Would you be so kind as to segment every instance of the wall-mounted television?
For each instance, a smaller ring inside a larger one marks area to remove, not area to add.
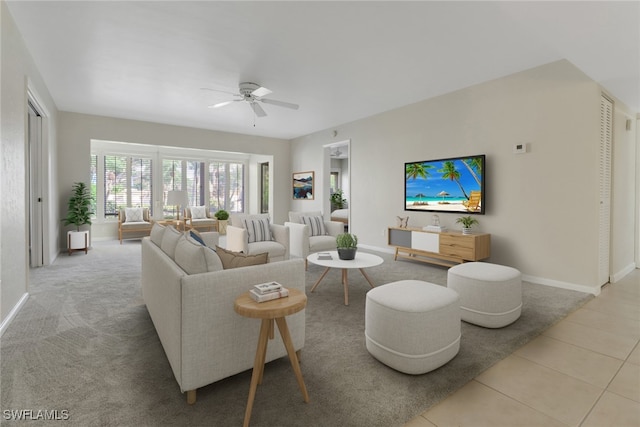
[[[485,155],[475,155],[471,156],[409,162],[405,163],[405,211],[444,212],[449,212],[471,214],[485,214],[485,166],[486,162]]]

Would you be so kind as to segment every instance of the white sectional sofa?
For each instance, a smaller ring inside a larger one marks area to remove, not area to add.
[[[305,279],[304,264],[302,260],[290,260],[253,266],[228,269],[220,269],[222,264],[213,266],[211,249],[197,246],[183,235],[176,238],[178,232],[170,226],[165,230],[155,227],[150,236],[142,239],[142,295],[154,325],[181,391],[186,392],[188,403],[193,404],[196,399],[196,389],[249,369],[253,366],[260,326],[260,320],[246,318],[234,312],[234,301],[237,296],[252,288],[256,284],[268,281],[277,281],[286,287],[305,291]],[[305,339],[305,310],[287,317],[294,348],[297,352],[303,348]],[[267,362],[287,355],[286,350],[278,333],[269,344],[266,358]],[[207,245],[216,246],[218,239],[218,232],[202,233]],[[209,271],[189,275],[185,270],[193,271],[202,268],[202,258]]]

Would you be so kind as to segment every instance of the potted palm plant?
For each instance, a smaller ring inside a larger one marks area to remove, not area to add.
[[[215,212],[214,216],[216,217],[218,224],[218,232],[222,235],[226,234],[227,227],[229,215],[229,213],[225,210],[222,209]]]
[[[457,218],[456,223],[459,223],[463,225],[462,234],[468,235],[466,234],[471,234],[471,226],[475,224],[478,224],[478,221],[474,218],[470,216],[465,216]]]
[[[339,258],[343,260],[351,260],[355,259],[357,247],[358,240],[356,234],[347,233],[343,233],[336,236],[337,249]]]
[[[68,211],[66,216],[63,220],[65,226],[72,225],[77,229],[67,232],[67,238],[69,255],[75,250],[83,250],[87,253],[89,238],[88,239],[89,230],[81,230],[82,225],[92,225],[91,217],[94,213],[91,208],[93,199],[88,188],[84,182],[75,182],[72,188],[72,194],[68,202]]]

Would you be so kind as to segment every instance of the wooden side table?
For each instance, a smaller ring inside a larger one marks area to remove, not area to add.
[[[251,415],[253,403],[258,385],[262,382],[268,340],[274,338],[274,320],[278,327],[305,402],[309,403],[309,397],[303,379],[302,374],[286,321],[285,316],[299,312],[306,307],[307,298],[304,293],[296,289],[289,289],[289,296],[278,299],[260,303],[253,300],[247,292],[237,297],[234,303],[234,310],[239,314],[246,317],[262,319],[258,343],[256,352],[249,393],[243,426],[248,427]]]

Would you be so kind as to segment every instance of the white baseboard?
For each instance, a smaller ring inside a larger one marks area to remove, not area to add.
[[[522,275],[522,280],[534,283],[552,287],[577,291],[592,294],[597,297],[601,291],[600,287],[595,288],[586,285],[582,285],[550,279],[527,275]]]
[[[615,273],[610,277],[610,281],[611,283],[615,283],[619,281],[627,275],[636,269],[635,263],[631,263],[620,271],[616,273]]]
[[[0,325],[0,336],[2,336],[12,321],[19,312],[29,297],[29,293],[24,293],[18,302],[9,313]]]

